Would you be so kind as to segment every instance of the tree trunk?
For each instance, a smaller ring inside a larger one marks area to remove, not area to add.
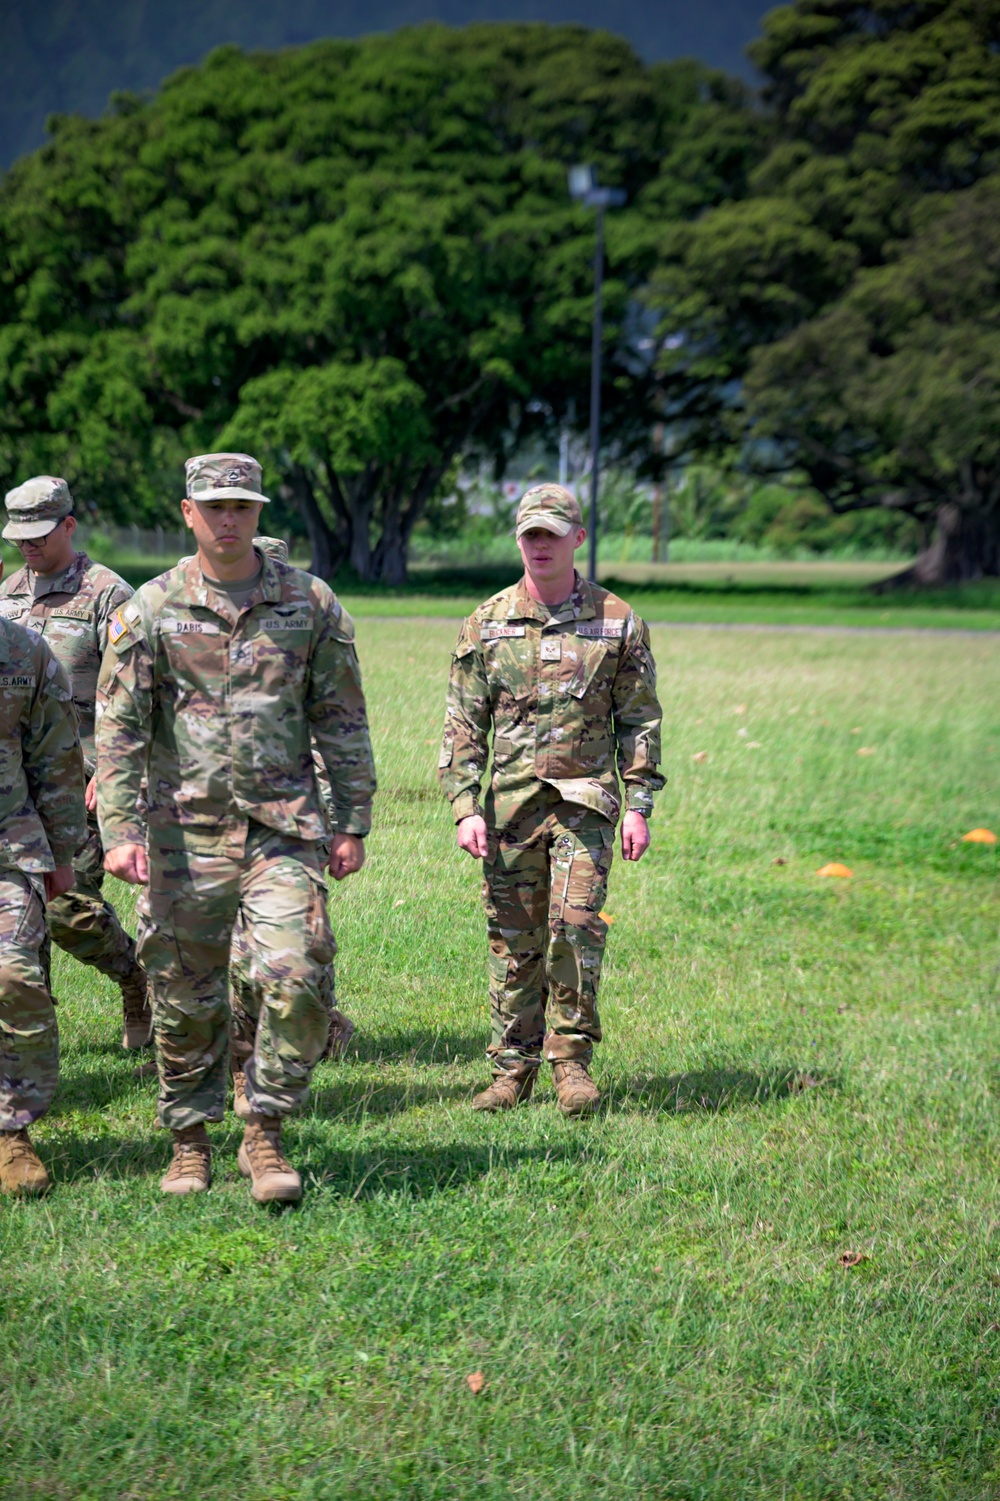
[[[321,510],[308,474],[300,466],[295,466],[289,475],[285,488],[296,504],[304,520],[309,538],[311,551],[310,572],[331,583],[344,558],[345,549],[342,541],[328,524]]]
[[[1000,509],[996,505],[973,509],[965,508],[954,502],[947,502],[938,509],[930,542],[910,567],[872,586],[873,593],[885,593],[900,588],[913,588],[951,585],[1000,576]]]

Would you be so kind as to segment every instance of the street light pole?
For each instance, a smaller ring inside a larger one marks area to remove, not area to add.
[[[604,205],[597,206],[595,238],[594,277],[594,310],[593,315],[590,414],[591,477],[590,496],[589,578],[592,583],[597,581],[597,548],[602,356],[603,311],[602,306],[604,243]]]
[[[588,165],[569,169],[569,192],[575,200],[596,210],[594,270],[594,308],[593,312],[590,411],[590,442],[591,454],[589,540],[589,580],[596,583],[597,565],[601,393],[603,316],[602,299],[604,256],[604,216],[606,208],[623,206],[626,196],[623,190],[598,187],[596,169]]]

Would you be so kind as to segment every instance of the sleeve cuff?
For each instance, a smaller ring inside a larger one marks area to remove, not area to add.
[[[335,813],[335,825],[332,832],[348,834],[363,838],[369,834],[372,820],[371,803],[343,809],[337,809]]]
[[[83,844],[75,848],[71,846],[50,846],[52,857],[56,867],[71,865]]]
[[[633,811],[641,814],[648,819],[653,814],[653,793],[645,788],[628,786],[626,790],[625,801],[625,811],[629,812]]]
[[[455,824],[470,816],[482,816],[482,809],[475,795],[471,792],[458,793],[452,802],[452,811]]]
[[[139,845],[146,849],[147,842],[144,830],[140,829],[136,830],[123,829],[113,833],[109,832],[99,822],[102,847],[105,853],[112,849],[128,845]]]

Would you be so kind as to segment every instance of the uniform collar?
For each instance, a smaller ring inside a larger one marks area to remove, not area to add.
[[[76,552],[73,561],[56,587],[49,589],[43,588],[40,594],[35,593],[36,580],[44,584],[45,580],[34,574],[26,564],[11,577],[7,593],[11,595],[28,595],[34,598],[45,598],[49,593],[72,594],[79,592],[83,579],[91,561],[85,552]]]
[[[206,608],[219,615],[232,625],[236,624],[237,614],[229,597],[206,583],[197,553],[182,560],[176,571],[178,575],[176,597],[186,603]],[[279,603],[283,596],[282,582],[277,563],[270,556],[255,548],[255,554],[263,562],[263,571],[255,589],[248,599],[242,613],[261,603]]]
[[[527,590],[523,575],[514,589],[507,610],[507,618],[535,621],[543,625],[551,623],[566,623],[572,620],[586,620],[595,618],[596,611],[592,586],[575,570],[573,591],[569,599],[558,612],[554,613],[533,599]]]

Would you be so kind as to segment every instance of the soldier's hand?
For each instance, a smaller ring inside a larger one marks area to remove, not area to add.
[[[627,861],[638,861],[649,846],[651,838],[647,821],[644,815],[636,811],[627,811],[624,817],[621,829],[621,839],[622,857]]]
[[[480,815],[470,815],[460,821],[457,826],[457,840],[459,847],[478,859],[485,859],[488,847],[487,840],[487,827],[485,819]]]
[[[51,902],[69,890],[75,884],[75,873],[72,866],[68,864],[57,867],[55,871],[44,873],[44,885],[46,901]]]
[[[344,833],[336,833],[331,840],[328,870],[337,882],[360,870],[364,862],[365,856],[364,842],[360,837]]]
[[[110,874],[130,884],[144,885],[148,884],[148,865],[146,851],[143,845],[136,843],[130,843],[117,846],[107,851],[104,858],[104,869]]]
[[[86,809],[90,812],[95,811],[97,804],[96,781],[96,773],[88,783],[85,790],[85,803]]]

